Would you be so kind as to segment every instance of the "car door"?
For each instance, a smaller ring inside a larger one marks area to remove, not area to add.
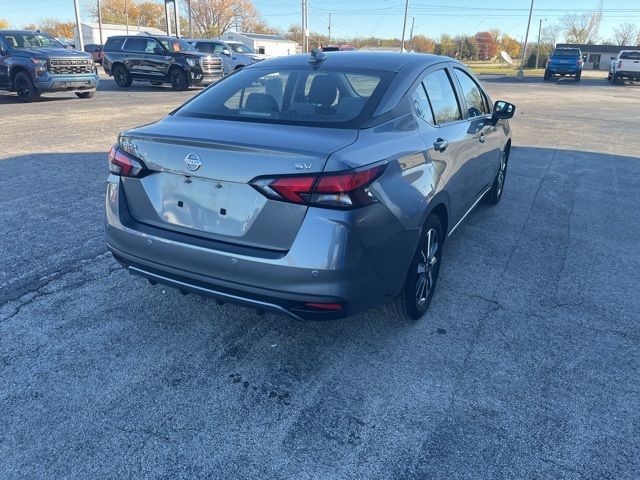
[[[446,68],[445,63],[428,70],[414,90],[412,97],[414,109],[419,122],[419,133],[426,145],[428,158],[442,170],[442,178],[449,197],[449,208],[453,226],[464,216],[477,197],[475,162],[478,152],[478,143],[473,132],[469,133],[469,122],[463,116],[460,102],[456,92],[450,70]]]
[[[168,72],[168,66],[170,62],[170,58],[166,54],[166,50],[156,39],[147,39],[144,58],[144,74],[149,80],[157,79],[162,80]]]
[[[477,168],[477,192],[480,193],[492,184],[499,167],[502,149],[503,149],[502,140],[497,128],[492,121],[492,107],[485,92],[472,75],[458,66],[453,66],[453,72],[457,81],[463,106],[463,114],[470,122],[470,128],[477,139],[479,148],[479,154],[476,162]]]
[[[132,77],[138,79],[145,78],[144,56],[146,51],[147,39],[146,38],[132,37],[127,39],[123,47],[123,60],[126,67]]]
[[[8,53],[8,46],[2,37],[0,37],[0,86],[7,86],[9,83],[9,66],[7,63]]]

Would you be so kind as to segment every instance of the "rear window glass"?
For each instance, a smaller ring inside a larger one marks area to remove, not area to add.
[[[620,59],[639,60],[640,60],[640,51],[634,52],[636,51],[632,52],[627,52],[621,53],[620,58]]]
[[[565,49],[556,49],[553,54],[553,56],[560,56],[577,57],[581,56],[581,53],[579,49],[572,48],[569,48]]]
[[[244,121],[351,128],[357,128],[368,119],[379,101],[393,74],[387,72],[313,69],[309,67],[255,67],[241,70],[210,87],[179,109],[176,115]]]

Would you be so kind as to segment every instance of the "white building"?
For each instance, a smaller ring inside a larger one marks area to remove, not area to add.
[[[103,37],[103,44],[110,36],[123,35],[136,35],[141,34],[162,35],[166,35],[166,32],[152,27],[147,27],[143,26],[139,27],[136,25],[129,25],[127,34],[127,26],[125,25],[102,23]],[[82,22],[81,27],[84,44],[100,44],[100,32],[98,23],[86,22]],[[79,44],[77,32],[75,28],[74,37],[75,45]]]
[[[224,41],[235,41],[240,42],[253,48],[258,53],[274,56],[283,56],[296,54],[298,46],[297,42],[286,39],[279,35],[274,35],[260,34],[241,32],[227,32],[219,38]]]

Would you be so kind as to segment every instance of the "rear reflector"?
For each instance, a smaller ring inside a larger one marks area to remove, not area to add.
[[[305,303],[305,306],[311,308],[322,310],[335,311],[342,311],[343,308],[341,304],[325,303],[313,303],[309,302],[311,303]]]

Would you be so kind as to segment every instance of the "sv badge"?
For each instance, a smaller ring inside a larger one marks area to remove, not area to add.
[[[294,166],[295,169],[310,169],[312,168],[312,164],[310,163],[295,163]]]

